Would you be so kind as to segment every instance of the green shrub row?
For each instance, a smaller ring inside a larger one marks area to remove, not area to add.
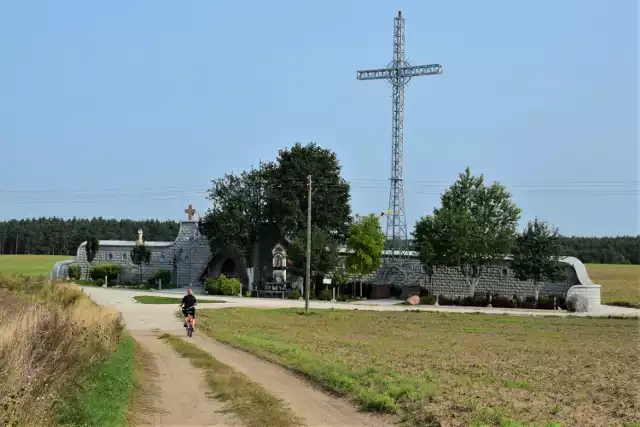
[[[223,273],[219,277],[215,278],[210,278],[206,280],[205,285],[205,291],[210,294],[215,295],[237,296],[240,294],[241,286],[241,282],[236,278],[227,278]]]
[[[81,268],[78,264],[72,264],[68,266],[68,275],[70,279],[75,280],[80,280],[81,278]]]
[[[98,264],[89,268],[89,275],[91,279],[95,281],[100,280],[104,281],[106,276],[108,281],[117,279],[120,274],[122,270],[121,266],[113,264]]]
[[[488,294],[484,296],[477,295],[473,297],[460,297],[450,298],[440,294],[437,298],[439,305],[460,306],[486,306],[490,303],[492,307],[498,308],[549,309],[561,308],[565,306],[565,297],[561,295],[540,296],[538,300],[537,305],[534,297],[519,298],[518,296],[507,297],[496,294],[492,294],[490,299]],[[420,304],[429,305],[434,305],[436,301],[436,295],[427,293],[420,296]]]
[[[161,280],[162,284],[163,287],[170,284],[172,280],[172,275],[171,271],[167,270],[159,270],[154,274],[155,275],[146,281],[150,285],[156,285],[157,280]]]

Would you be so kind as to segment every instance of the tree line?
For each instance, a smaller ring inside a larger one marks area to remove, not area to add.
[[[230,249],[242,254],[249,267],[269,264],[273,242],[285,237],[292,243],[290,271],[302,275],[305,270],[306,235],[309,180],[311,176],[312,269],[318,279],[336,260],[333,248],[348,244],[356,222],[364,220],[351,214],[349,183],[341,176],[341,167],[335,153],[314,143],[304,145],[297,143],[290,148],[280,150],[275,160],[262,163],[259,168],[225,175],[213,181],[209,193],[210,206],[200,223],[200,230],[208,237],[212,253]],[[0,222],[0,254],[55,254],[74,255],[79,245],[90,235],[102,240],[137,240],[137,229],[143,229],[146,241],[174,241],[180,228],[177,221],[146,220],[140,221],[97,218],[87,219],[34,218]],[[443,228],[450,221],[452,226],[475,220],[496,221],[495,215],[508,213],[512,202],[508,190],[498,183],[485,186],[482,175],[474,177],[467,169],[452,186],[442,195],[440,213],[426,216],[438,220]],[[554,245],[562,255],[574,256],[586,263],[640,264],[640,236],[606,237],[562,237],[558,230],[552,230]],[[511,227],[502,238],[508,244],[500,249],[509,251],[516,240],[515,228],[521,212],[514,205],[510,216],[500,219]],[[432,226],[423,218],[417,223],[409,247],[420,251],[425,240],[422,231]],[[451,253],[451,247],[465,242],[450,235],[448,241],[439,242],[442,254],[447,254],[455,262],[463,262]],[[353,263],[358,256],[364,268],[352,268],[356,271],[369,269],[371,262],[363,252],[351,258]],[[494,229],[491,238],[498,238],[497,223],[486,223],[484,229]],[[372,215],[380,221],[383,217],[375,213],[368,216],[367,230],[372,228]],[[362,238],[371,248],[378,245],[363,234]],[[487,251],[486,239],[478,248],[469,249]],[[352,238],[352,247],[365,244]],[[487,200],[492,200],[493,205],[487,205]],[[445,228],[450,233],[453,227]]]
[[[101,240],[123,240],[136,241],[139,228],[144,231],[145,240],[152,241],[173,241],[177,236],[179,229],[179,223],[175,221],[143,220],[142,221],[107,219],[99,217],[90,219],[81,219],[77,218],[65,219],[54,217],[49,218],[43,217],[26,219],[4,221],[0,222],[0,254],[74,255],[79,245],[86,240],[88,236],[95,236]]]

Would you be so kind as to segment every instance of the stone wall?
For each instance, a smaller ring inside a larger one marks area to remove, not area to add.
[[[438,268],[429,279],[415,253],[406,262],[406,268],[401,268],[401,264],[397,261],[387,258],[382,266],[376,273],[364,277],[363,282],[378,285],[391,285],[397,287],[420,285],[434,293],[451,297],[462,297],[470,295],[470,287],[463,276],[458,270],[450,268]],[[482,274],[475,288],[475,293],[481,295],[489,293],[510,297],[515,295],[521,298],[535,295],[535,288],[532,281],[519,281],[509,267],[508,259],[501,264],[490,268]],[[544,296],[555,294],[566,294],[572,286],[575,292],[591,292],[591,300],[599,299],[599,285],[596,298],[593,289],[586,291],[584,287],[593,285],[587,274],[583,264],[575,258],[565,258],[561,260],[566,264],[566,280],[552,283],[539,283],[539,295]],[[576,268],[580,271],[581,267],[584,271],[578,274]],[[358,280],[356,276],[352,276],[351,280]]]
[[[201,274],[209,267],[213,266],[215,276],[222,262],[229,257],[234,259],[245,280],[244,263],[238,262],[238,258],[229,254],[221,254],[213,260],[206,237],[200,234],[197,221],[183,221],[175,242],[146,242],[152,253],[152,259],[150,265],[143,265],[143,281],[153,276],[159,270],[173,270],[172,260],[175,254],[181,254],[177,269],[178,285],[183,286],[198,285]],[[437,268],[431,278],[427,276],[415,252],[410,252],[404,268],[395,260],[387,257],[382,267],[375,273],[362,278],[365,283],[398,287],[419,285],[428,289],[435,293],[451,297],[466,296],[470,294],[470,289],[463,275],[457,269]],[[476,286],[475,293],[480,294],[492,293],[510,297],[516,295],[521,298],[535,295],[535,290],[532,281],[521,281],[515,278],[506,259],[502,264],[488,269],[481,277]],[[563,259],[567,266],[567,279],[561,282],[540,284],[540,295],[565,294],[571,289],[573,293],[585,294],[593,305],[600,303],[600,287],[590,280],[583,264],[577,259],[568,257]],[[138,277],[138,267],[131,262],[129,253],[135,242],[101,241],[99,252],[92,264],[109,263],[121,265],[123,269],[121,281],[136,282]],[[78,249],[75,261],[83,269],[83,279],[89,266],[87,262],[83,242]],[[346,249],[340,249],[342,265],[336,267],[344,267],[344,260],[347,253]],[[294,287],[301,285],[301,279],[289,278],[295,282]],[[354,275],[351,280],[358,280]]]

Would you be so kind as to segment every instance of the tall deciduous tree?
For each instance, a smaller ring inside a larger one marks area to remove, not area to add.
[[[511,196],[505,187],[496,182],[488,186],[484,185],[484,176],[472,176],[469,167],[458,179],[441,197],[441,207],[434,210],[431,220],[423,217],[416,225],[414,235],[415,245],[421,247],[421,258],[433,265],[455,268],[464,276],[469,288],[469,294],[474,296],[476,285],[487,268],[502,261],[509,252],[515,237],[517,222],[520,216],[520,209],[511,201]]]
[[[362,277],[367,274],[371,274],[380,267],[385,241],[385,236],[381,229],[378,215],[372,214],[362,217],[356,216],[355,221],[351,224],[347,241],[347,246],[350,251],[345,260],[348,271],[352,274],[359,276],[360,292],[360,297],[362,297]]]
[[[436,253],[433,245],[436,238],[435,220],[433,216],[426,216],[418,220],[413,231],[412,249],[419,253],[419,258],[429,279],[429,284],[431,285],[434,273],[438,267],[437,263],[442,262],[436,257]]]
[[[315,289],[313,283],[323,279],[326,275],[334,269],[338,263],[339,259],[338,250],[338,244],[335,238],[326,231],[318,229],[312,229],[311,238],[311,260],[310,267],[312,280],[311,291]],[[304,277],[306,268],[306,235],[303,231],[294,240],[288,255],[291,262],[289,270],[299,277]],[[305,287],[310,285],[305,283]]]
[[[137,265],[139,270],[139,283],[142,283],[142,265],[145,264],[147,265],[150,264],[151,258],[151,252],[147,245],[143,243],[141,244],[137,243],[131,250],[130,255],[133,264]]]
[[[547,222],[536,219],[529,222],[523,232],[517,234],[512,251],[511,267],[519,280],[532,280],[534,285],[536,305],[539,297],[539,286],[541,282],[549,280],[554,281],[564,277],[564,269],[559,259],[561,248],[558,229],[550,227]]]
[[[245,258],[247,265],[252,266],[253,262],[252,255],[254,249],[264,232],[268,222],[267,211],[267,195],[265,189],[267,185],[267,175],[264,170],[252,170],[239,175],[227,174],[222,178],[214,181],[208,197],[213,203],[211,207],[201,221],[200,226],[203,233],[208,237],[213,254],[225,248],[235,250]]]
[[[86,237],[85,250],[86,257],[88,264],[91,264],[95,258],[99,250],[100,245],[98,240],[94,235],[90,235]],[[87,269],[87,279],[89,274],[89,269]]]
[[[304,146],[297,142],[291,149],[280,150],[278,157],[274,163],[264,166],[268,172],[270,185],[269,192],[269,212],[272,222],[278,226],[281,233],[290,237],[296,236],[307,228],[308,175],[312,176],[312,212],[311,219],[313,228],[324,230],[339,241],[343,242],[346,238],[351,215],[349,185],[341,176],[341,169],[336,154],[313,143]]]

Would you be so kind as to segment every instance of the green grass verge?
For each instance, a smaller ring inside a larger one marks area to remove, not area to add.
[[[98,426],[105,427],[120,427],[127,424],[127,419],[130,396],[134,387],[134,372],[136,343],[132,337],[125,333],[115,351],[104,360],[96,363],[85,374],[78,384],[78,388],[67,399],[66,404],[59,407],[58,420],[60,425],[72,427]]]
[[[182,298],[169,297],[159,296],[135,296],[134,299],[138,302],[144,304],[181,304]],[[226,301],[218,300],[202,299],[198,299],[198,303],[226,303]]]
[[[53,266],[57,262],[72,259],[72,256],[62,255],[0,255],[0,274],[10,275],[15,274],[20,274],[28,276],[48,276]]]
[[[228,403],[229,407],[225,411],[233,413],[249,427],[273,427],[302,426],[301,422],[290,409],[285,406],[282,400],[276,398],[259,385],[250,380],[247,376],[236,371],[215,359],[208,353],[176,336],[164,334],[159,337],[172,346],[180,356],[189,359],[194,366],[203,370],[207,384],[216,399]]]

